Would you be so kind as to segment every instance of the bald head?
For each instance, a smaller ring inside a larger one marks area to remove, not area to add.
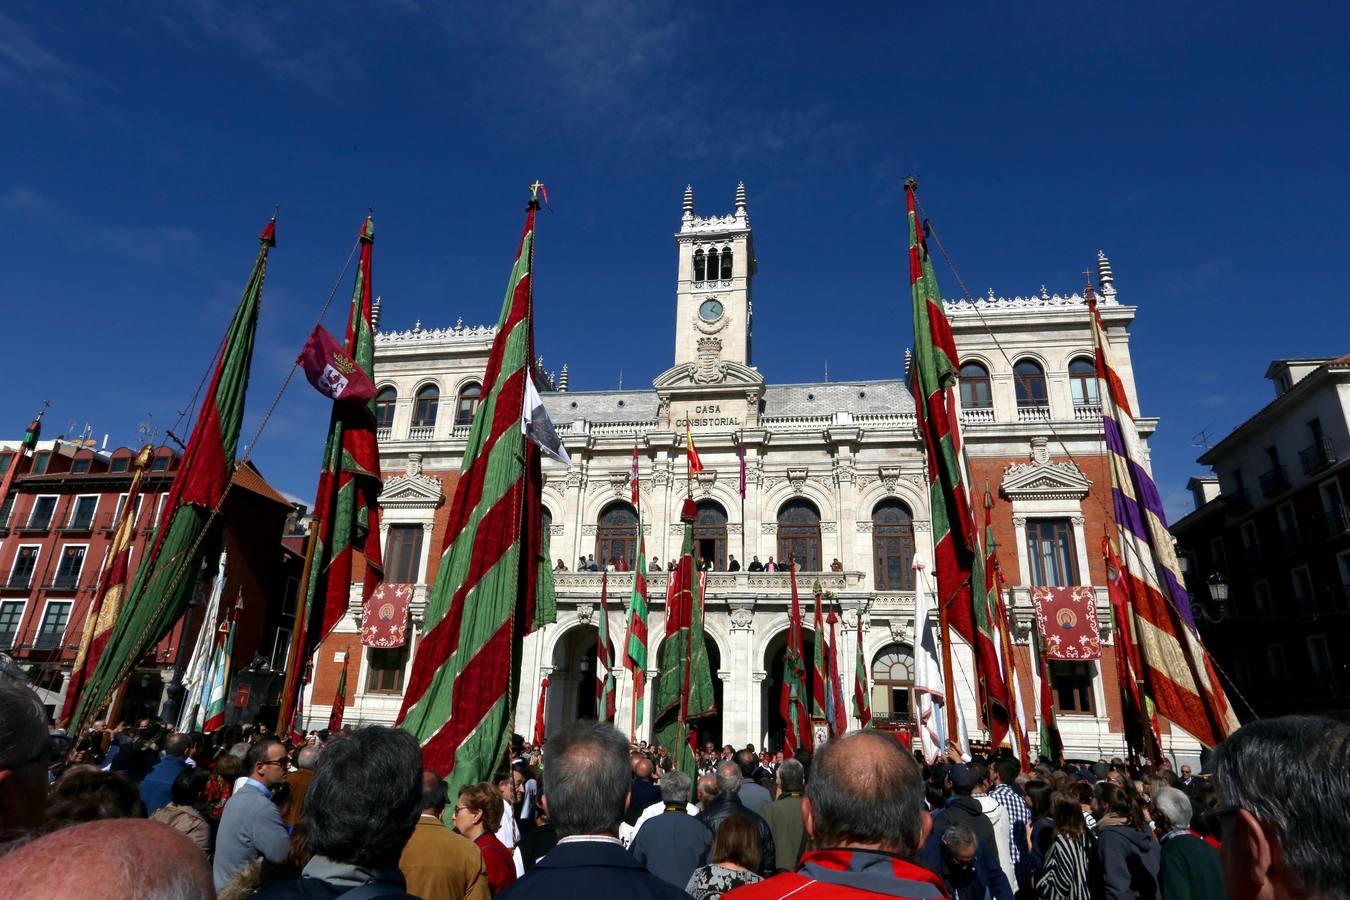
[[[634,776],[640,779],[650,780],[654,771],[652,762],[645,757],[639,757],[632,765]]]
[[[892,736],[871,730],[851,732],[828,742],[815,756],[805,798],[809,807],[807,825],[816,847],[867,847],[908,855],[915,853],[924,838],[923,779],[917,762]]]
[[[10,900],[30,900],[88,895],[91,885],[97,885],[100,895],[155,900],[210,900],[215,896],[210,868],[203,853],[184,836],[164,825],[149,820],[119,819],[91,822],[55,831],[19,848],[0,859],[0,882]]]

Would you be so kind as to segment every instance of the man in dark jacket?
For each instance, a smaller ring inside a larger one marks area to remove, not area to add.
[[[192,744],[192,736],[182,733],[175,733],[166,738],[164,744],[164,756],[153,767],[142,782],[140,788],[141,798],[146,808],[147,815],[152,816],[156,811],[172,802],[172,786],[174,781],[181,772],[188,767],[186,759]]]
[[[964,764],[952,764],[947,771],[947,781],[952,791],[952,795],[944,808],[933,816],[932,833],[939,841],[952,825],[961,825],[972,832],[977,842],[977,852],[994,861],[995,872],[990,873],[990,888],[995,898],[1013,897],[1013,889],[998,862],[997,847],[993,825],[983,812],[980,802],[970,796],[980,781],[980,776]]]
[[[691,779],[683,771],[675,770],[663,775],[660,786],[664,809],[662,813],[646,821],[635,836],[629,852],[652,873],[682,891],[695,870],[708,862],[713,836],[706,826],[687,813],[687,800],[690,795]]]
[[[752,749],[744,749],[737,752],[734,758],[740,768],[742,776],[742,783],[737,796],[748,809],[757,814],[761,814],[763,809],[773,799],[770,791],[755,781],[754,777],[760,767],[759,759]]]
[[[993,872],[1001,871],[997,857],[991,853],[991,848],[980,847],[972,830],[964,825],[952,824],[942,833],[934,831],[920,852],[920,862],[941,878],[955,900],[984,900],[988,897],[998,900],[1012,900],[1013,895],[1010,890],[995,888]],[[1006,876],[1002,879],[1006,887]]]
[[[767,877],[774,873],[776,865],[776,850],[771,830],[763,818],[746,807],[739,798],[738,794],[743,782],[740,767],[733,759],[718,764],[716,771],[717,797],[698,817],[715,836],[720,823],[733,816],[740,816],[755,826],[758,835],[761,854],[760,874]]]
[[[630,791],[630,798],[628,808],[625,813],[624,819],[627,824],[633,825],[644,810],[662,800],[662,792],[653,780],[654,769],[652,761],[643,756],[630,755],[633,776]]]
[[[1219,853],[1202,839],[1189,830],[1193,808],[1188,797],[1177,788],[1161,787],[1153,795],[1152,804],[1156,827],[1161,835],[1161,861],[1158,886],[1165,900],[1227,900]]]
[[[688,900],[688,896],[649,872],[623,848],[618,837],[631,782],[628,740],[610,724],[579,720],[563,727],[556,735],[549,735],[546,791],[540,802],[560,835],[557,845],[522,877],[498,896],[504,900],[548,900],[565,897],[632,898],[636,900]]]

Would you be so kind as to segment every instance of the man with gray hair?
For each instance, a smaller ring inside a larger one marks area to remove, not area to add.
[[[1247,723],[1216,748],[1213,760],[1213,782],[1220,806],[1213,814],[1218,820],[1224,878],[1230,900],[1291,900],[1295,898],[1350,898],[1350,768],[1350,724],[1316,716],[1290,716]]]
[[[791,871],[807,847],[807,843],[802,816],[802,804],[805,782],[805,771],[801,762],[795,759],[787,759],[779,766],[777,774],[778,797],[763,808],[761,814],[770,827],[775,847],[777,870]]]
[[[45,710],[38,696],[23,682],[0,676],[0,840],[8,840],[40,825],[44,818],[48,780],[48,769],[51,741],[46,723]]]
[[[644,823],[630,847],[632,855],[653,874],[681,890],[688,884],[694,870],[707,863],[713,839],[712,831],[686,810],[693,780],[683,771],[673,770],[663,775],[659,784],[664,809],[661,814]]]
[[[854,731],[830,740],[814,757],[803,803],[804,825],[814,847],[804,855],[796,870],[735,890],[736,900],[773,900],[791,895],[796,900],[814,900],[829,897],[901,897],[928,900],[945,897],[945,887],[938,876],[911,861],[932,825],[924,806],[924,782],[918,764],[896,739],[880,731]]]
[[[1161,854],[1159,885],[1163,897],[1196,900],[1225,900],[1219,854],[1213,847],[1189,830],[1193,812],[1191,801],[1181,790],[1162,785],[1154,791],[1151,805],[1155,827],[1160,834]]]
[[[547,788],[541,802],[560,838],[556,847],[500,895],[505,900],[551,900],[558,897],[600,896],[661,900],[687,900],[686,894],[645,870],[622,846],[617,836],[628,803],[632,777],[627,739],[610,724],[577,720],[549,737],[547,748]]]
[[[751,823],[756,829],[761,853],[760,874],[767,877],[776,872],[776,850],[773,835],[768,824],[762,817],[745,806],[738,795],[743,782],[741,768],[734,759],[727,759],[717,765],[715,772],[717,787],[717,796],[697,818],[715,835],[722,822],[736,815]]]
[[[931,871],[940,876],[954,900],[984,900],[988,898],[1013,897],[1009,888],[995,888],[991,870],[999,867],[998,858],[981,846],[973,830],[964,824],[952,824],[947,827],[941,836],[933,835],[920,852],[920,861]]]

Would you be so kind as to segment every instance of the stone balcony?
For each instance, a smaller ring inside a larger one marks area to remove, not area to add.
[[[750,595],[756,597],[789,600],[791,595],[790,573],[740,572],[708,572],[705,591],[709,601],[725,596]],[[824,590],[837,593],[866,594],[867,574],[859,571],[797,573],[799,597],[811,597],[815,581],[819,579]],[[561,599],[598,597],[601,588],[602,572],[554,572],[555,590]],[[630,596],[633,586],[634,572],[608,572],[608,597],[621,599]],[[654,601],[663,601],[670,576],[669,572],[652,572],[647,576],[649,597]]]

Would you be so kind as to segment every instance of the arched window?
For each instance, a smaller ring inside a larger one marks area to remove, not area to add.
[[[455,425],[458,426],[471,424],[474,413],[481,399],[481,384],[471,383],[461,389],[457,401]]]
[[[975,362],[967,362],[961,366],[959,376],[961,395],[961,404],[964,409],[987,409],[992,407],[992,397],[990,376],[988,371],[982,364]]]
[[[914,589],[913,559],[915,546],[912,516],[908,508],[898,500],[886,499],[877,504],[872,513],[873,531],[873,550],[875,569],[876,589],[880,591],[908,591]]]
[[[616,559],[622,559],[627,567],[632,568],[634,564],[637,545],[638,516],[632,507],[625,503],[616,503],[607,507],[601,512],[598,521],[595,555],[597,562],[603,567],[613,565]]]
[[[904,644],[893,643],[885,646],[875,658],[872,667],[872,717],[874,723],[895,726],[908,727],[913,721],[913,702],[912,698],[914,661],[912,648]]]
[[[413,417],[412,423],[413,427],[434,427],[436,420],[439,398],[439,389],[434,385],[426,385],[415,394]]]
[[[1017,405],[1021,407],[1044,407],[1048,405],[1044,371],[1039,364],[1031,360],[1022,360],[1014,365],[1014,380]]]
[[[1070,362],[1068,369],[1070,380],[1072,400],[1075,407],[1099,405],[1099,390],[1095,364],[1085,357],[1079,357]]]
[[[777,519],[778,562],[783,565],[794,559],[803,571],[814,572],[821,571],[822,548],[819,510],[809,501],[801,498],[788,501],[780,508]]]
[[[693,528],[694,552],[696,562],[700,563],[705,559],[711,561],[715,570],[723,572],[726,568],[727,534],[727,515],[722,506],[715,501],[705,500],[697,503],[697,515]]]
[[[544,534],[549,534],[552,524],[552,515],[547,506],[541,506],[541,514],[542,530]]]
[[[396,405],[397,393],[395,387],[389,386],[382,389],[377,393],[375,401],[376,427],[380,429],[388,429],[392,428]]]
[[[693,280],[696,282],[701,282],[705,280],[705,255],[703,250],[700,249],[695,251],[693,258]]]
[[[720,279],[729,281],[732,277],[732,270],[733,266],[732,261],[732,249],[728,247],[722,250],[721,255],[721,268]]]

